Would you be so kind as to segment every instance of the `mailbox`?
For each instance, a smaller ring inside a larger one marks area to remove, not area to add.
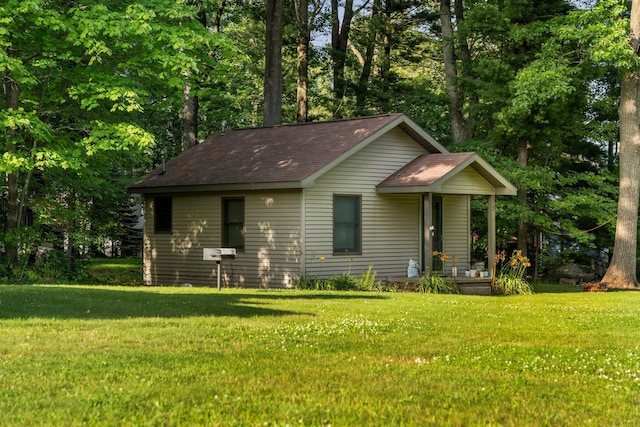
[[[236,248],[203,248],[203,261],[215,261],[217,265],[217,287],[219,292],[221,289],[221,265],[222,261],[227,260],[234,260],[236,257]]]
[[[234,248],[220,248],[220,255],[222,260],[232,260],[236,258],[236,249]]]
[[[213,261],[234,260],[236,257],[236,248],[203,248],[203,260],[208,261]]]

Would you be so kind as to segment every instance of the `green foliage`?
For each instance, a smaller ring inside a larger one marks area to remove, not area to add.
[[[358,281],[354,277],[347,273],[343,273],[333,277],[329,279],[330,285],[332,289],[342,291],[349,291],[358,290]]]
[[[450,277],[445,277],[434,275],[424,276],[420,279],[418,286],[418,291],[422,293],[443,294],[455,294],[459,293],[459,289]]]
[[[367,270],[363,271],[357,281],[357,288],[364,291],[369,291],[373,290],[376,285],[376,279],[377,272],[373,270],[373,265],[370,265]]]
[[[89,278],[90,274],[87,270],[87,264],[86,259],[71,259],[67,254],[62,251],[53,249],[55,250],[42,251],[38,253],[32,270],[38,275],[38,281],[48,283],[73,282],[77,283],[86,282]]]
[[[215,70],[229,46],[222,35],[212,33],[195,19],[199,10],[189,1],[145,0],[136,2],[96,1],[75,2],[32,0],[6,0],[0,6],[0,71],[7,89],[13,84],[18,95],[17,104],[0,104],[0,126],[9,131],[0,133],[0,172],[15,172],[11,177],[19,191],[12,201],[0,207],[4,226],[7,206],[17,204],[34,214],[34,227],[67,237],[75,244],[89,245],[95,230],[105,230],[104,224],[91,208],[122,192],[126,180],[114,178],[149,164],[158,136],[170,133],[166,126],[162,130],[149,125],[149,116],[157,112],[157,105],[165,106],[168,99],[181,100],[186,77],[204,69],[214,79]],[[17,230],[7,230],[8,238],[18,234]],[[29,254],[31,248],[25,248],[20,255]],[[106,211],[113,213],[117,209],[113,207]]]
[[[301,276],[297,278],[297,279],[294,285],[295,289],[300,290],[333,290],[332,285],[329,279],[315,277]]]
[[[385,286],[382,282],[375,280],[377,272],[373,270],[373,266],[369,266],[367,270],[363,271],[357,279],[348,273],[344,273],[328,278],[324,278],[301,276],[296,280],[294,287],[299,290],[316,290],[359,291],[388,291],[389,287]]]
[[[219,130],[223,119],[232,127],[247,127],[261,124],[264,56],[263,2],[241,2],[150,0],[127,2],[90,0],[81,2],[33,0],[4,0],[0,5],[0,71],[20,88],[19,108],[0,107],[0,125],[10,132],[0,133],[0,172],[19,172],[20,200],[27,201],[36,217],[36,226],[89,245],[120,233],[116,211],[125,211],[122,188],[132,177],[180,153],[183,90],[188,84],[199,100],[199,126],[201,139]],[[616,151],[619,72],[638,68],[638,57],[628,43],[628,4],[617,0],[599,0],[588,10],[573,10],[565,0],[465,1],[465,17],[456,21],[457,32],[471,44],[471,63],[459,62],[458,83],[466,95],[465,116],[473,124],[476,140],[449,148],[454,151],[477,150],[528,197],[527,201],[499,197],[497,208],[499,242],[509,242],[519,217],[525,217],[530,228],[548,234],[561,233],[587,247],[608,247],[613,240],[613,223],[586,233],[615,215],[617,192]],[[441,142],[448,143],[450,131],[442,66],[442,40],[436,2],[394,5],[392,14],[380,13],[373,20],[369,3],[353,21],[345,73],[347,84],[339,111],[334,111],[330,56],[324,40],[315,39],[310,47],[309,119],[330,119],[335,113],[347,116],[404,111]],[[284,80],[283,106],[285,123],[295,120],[296,30],[291,9],[285,15]],[[364,57],[370,45],[375,53],[370,77],[362,83],[363,65],[355,52]],[[516,162],[520,142],[528,146],[528,165],[522,169]],[[329,32],[327,15],[316,18],[314,35]],[[212,24],[220,11],[220,28]],[[485,218],[484,210],[471,218]]]

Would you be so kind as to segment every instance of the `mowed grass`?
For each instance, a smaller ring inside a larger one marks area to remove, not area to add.
[[[485,297],[429,294],[236,290],[217,291],[210,288],[166,288],[87,286],[0,286],[0,426],[59,425],[264,426],[457,425],[637,425],[640,420],[640,293],[546,293],[516,297]]]

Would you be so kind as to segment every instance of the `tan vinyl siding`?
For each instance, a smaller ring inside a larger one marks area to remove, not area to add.
[[[467,167],[445,182],[442,186],[442,192],[449,194],[481,194],[488,195],[495,194],[495,188],[475,171],[471,167]]]
[[[314,187],[305,190],[306,210],[305,258],[306,274],[314,276],[329,276],[350,271],[354,275],[358,275],[371,264],[379,277],[404,276],[409,258],[420,260],[420,195],[376,195],[375,186],[385,178],[425,151],[400,129],[394,129],[345,161],[317,180]],[[333,194],[362,195],[362,255],[333,255]],[[325,262],[320,261],[320,257],[325,257]]]
[[[245,201],[245,250],[237,254],[236,260],[223,262],[221,270],[222,285],[227,286],[246,286],[291,287],[299,271],[300,250],[300,191],[283,191],[279,192],[255,192],[243,194],[213,194],[178,196],[173,196],[173,233],[157,234],[153,232],[153,198],[146,198],[145,242],[144,247],[145,264],[144,273],[145,283],[151,285],[179,285],[185,283],[201,286],[216,286],[216,262],[202,260],[203,247],[221,247],[222,197],[243,197]]]
[[[450,256],[456,254],[456,264],[459,275],[463,275],[469,264],[469,232],[470,228],[469,215],[469,197],[465,195],[445,195],[443,198],[443,252]],[[452,261],[448,260],[445,266],[445,275],[451,274]]]

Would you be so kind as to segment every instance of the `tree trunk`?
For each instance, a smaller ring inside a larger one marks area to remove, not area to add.
[[[191,94],[191,85],[187,84],[183,91],[183,123],[182,146],[182,150],[185,151],[195,146],[198,142],[198,111],[199,105],[197,96]]]
[[[11,270],[16,267],[18,263],[18,251],[19,229],[21,223],[19,214],[20,210],[19,203],[19,176],[17,171],[14,171],[6,173],[7,190],[7,204],[5,238],[5,249],[8,259],[8,266]],[[19,105],[19,89],[15,81],[6,75],[3,75],[3,86],[5,97],[6,109],[17,110]],[[10,143],[7,148],[8,153],[15,153],[17,149],[15,143]],[[16,131],[12,129],[6,129],[9,139],[15,139],[16,135]]]
[[[342,118],[341,108],[346,89],[346,83],[344,75],[346,55],[352,19],[354,15],[353,8],[353,0],[346,0],[345,2],[342,23],[340,23],[338,10],[339,6],[338,0],[331,0],[331,25],[332,29],[331,44],[331,55],[333,62],[333,83],[334,87],[333,92],[334,105],[333,118]]]
[[[283,85],[282,66],[283,13],[284,4],[283,0],[266,0],[266,29],[265,52],[264,106],[264,126],[270,126],[282,124],[282,89]]]
[[[359,110],[363,110],[367,99],[369,82],[373,66],[373,59],[377,34],[374,31],[370,36],[371,38],[366,49],[365,55],[362,59],[362,70],[359,79],[356,106]]]
[[[457,27],[458,27],[456,39],[460,50],[460,61],[462,70],[461,73],[463,78],[470,79],[473,77],[472,68],[472,59],[468,39],[469,41],[468,35],[464,28],[464,9],[463,0],[455,0],[454,5]],[[464,121],[466,134],[464,139],[471,139],[473,136],[473,114]],[[478,104],[479,100],[477,94],[474,92],[466,92],[462,90],[464,96],[469,105],[474,106]]]
[[[224,10],[226,6],[226,0],[223,0],[218,7],[216,14],[216,16],[213,27],[215,33],[220,33],[221,31],[221,23]]]
[[[525,216],[521,215],[518,222],[517,249],[520,250],[522,255],[526,257],[528,256],[528,225]],[[522,168],[526,168],[528,163],[528,145],[527,141],[521,140],[518,146],[518,165]],[[523,208],[526,208],[528,204],[528,197],[526,188],[518,188],[518,197]]]
[[[374,0],[373,3],[372,12],[369,24],[370,29],[366,43],[366,50],[364,56],[360,55],[358,58],[362,67],[362,70],[359,78],[356,102],[356,106],[358,110],[363,111],[367,100],[369,81],[372,73],[374,53],[376,46],[376,41],[378,37],[378,24],[382,7],[381,0]],[[355,48],[351,49],[355,52]]]
[[[308,118],[308,56],[310,40],[309,7],[309,0],[295,0],[296,18],[298,34],[297,59],[297,122],[302,123],[306,122]]]
[[[620,127],[620,151],[619,155],[620,173],[618,212],[612,260],[602,280],[607,288],[622,289],[635,288],[639,286],[636,275],[637,228],[640,182],[640,108],[638,104],[640,100],[640,72],[631,72],[622,77],[620,105],[618,110]],[[638,17],[637,4],[640,0],[633,0],[632,16]]]
[[[639,284],[636,275],[637,228],[640,180],[640,71],[630,71],[622,77],[621,86],[620,102],[618,110],[620,133],[619,160],[620,166],[620,179],[619,188],[618,211],[613,254],[610,265],[601,281],[607,288],[618,289],[638,288]],[[640,0],[633,0],[631,5],[630,24],[630,46],[637,53],[640,46]]]
[[[192,76],[188,74],[186,84],[183,90],[183,113],[182,117],[183,125],[183,130],[181,144],[182,151],[186,151],[194,146],[198,143],[198,121],[199,101],[197,95],[192,94],[193,89],[196,84],[196,79]],[[204,28],[208,28],[208,21],[206,7],[201,0],[198,4],[198,12],[196,17],[198,21]],[[225,3],[224,0],[219,7],[216,24],[214,31],[219,31],[220,20]]]
[[[440,5],[440,17],[442,29],[443,45],[443,56],[445,72],[445,82],[449,98],[449,103],[448,108],[452,139],[454,143],[461,142],[471,137],[470,127],[466,123],[462,112],[464,97],[458,83],[458,74],[454,42],[454,34],[450,0],[441,0]]]

